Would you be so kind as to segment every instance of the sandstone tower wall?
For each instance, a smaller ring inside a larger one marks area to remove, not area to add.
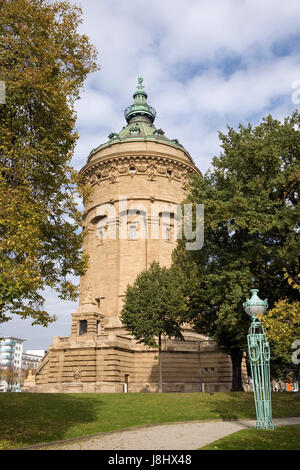
[[[139,79],[138,89],[134,95],[135,103],[124,112],[128,125],[118,134],[110,134],[109,141],[91,152],[81,173],[92,188],[92,193],[84,208],[83,225],[87,232],[82,250],[89,255],[89,266],[85,275],[81,278],[78,310],[72,315],[71,331],[69,337],[55,337],[37,373],[35,383],[28,384],[28,391],[48,392],[158,392],[158,369],[157,350],[138,344],[126,331],[119,318],[127,285],[133,283],[137,275],[155,261],[164,266],[170,266],[172,252],[175,247],[178,224],[177,211],[186,194],[189,179],[192,174],[201,175],[189,154],[177,140],[169,140],[162,130],[154,127],[155,111],[146,102],[147,96]],[[192,392],[205,391],[223,391],[231,389],[232,368],[230,358],[204,337],[188,328],[184,330],[185,342],[164,338],[162,347],[163,377],[163,392]],[[247,378],[245,361],[243,367],[243,376],[245,383]]]

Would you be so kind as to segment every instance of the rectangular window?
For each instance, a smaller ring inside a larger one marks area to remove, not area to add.
[[[166,226],[166,240],[170,241],[171,239],[171,228],[168,224],[168,226]]]
[[[79,323],[79,336],[80,336],[87,333],[87,320],[80,320]]]
[[[133,224],[129,226],[129,235],[131,240],[135,240],[136,238],[136,225],[133,225]]]

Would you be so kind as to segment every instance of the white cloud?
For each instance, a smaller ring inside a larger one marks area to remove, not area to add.
[[[119,131],[124,123],[122,111],[131,103],[138,73],[143,73],[149,103],[157,109],[157,125],[163,128],[168,136],[179,139],[186,147],[196,152],[194,157],[201,170],[206,170],[212,155],[206,141],[216,141],[203,135],[204,130],[209,134],[218,130],[239,121],[245,122],[274,110],[281,112],[274,104],[276,99],[285,96],[285,111],[290,112],[292,107],[290,86],[293,80],[298,79],[299,57],[298,49],[290,56],[276,56],[272,49],[275,44],[289,44],[298,33],[300,14],[297,1],[291,1],[285,6],[279,1],[217,1],[172,0],[156,1],[136,0],[129,2],[118,0],[99,2],[95,0],[83,3],[84,18],[83,31],[87,32],[99,51],[99,59],[102,69],[87,84],[87,90],[78,108],[78,125],[81,137],[76,154],[76,165],[83,164],[82,146],[87,156],[90,149],[106,141],[110,130]],[[202,155],[205,150],[206,156],[198,159],[197,155]],[[88,148],[90,139],[92,145]]]

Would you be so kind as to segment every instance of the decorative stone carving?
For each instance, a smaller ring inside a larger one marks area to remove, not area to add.
[[[126,174],[128,171],[128,164],[125,160],[125,162],[121,162],[118,166],[118,170],[120,175]]]
[[[81,382],[81,373],[82,373],[80,368],[79,367],[75,367],[77,368],[74,368],[73,373],[73,382]]]
[[[188,184],[189,180],[189,177],[187,171],[186,171],[182,173],[181,178],[181,184],[183,189],[187,189]]]
[[[148,179],[152,181],[156,180],[156,176],[157,172],[156,165],[155,165],[152,163],[148,166],[147,171],[147,175]]]
[[[116,165],[113,164],[110,169],[109,176],[110,183],[116,183],[118,175],[118,171]]]
[[[130,134],[133,135],[138,135],[140,132],[140,127],[135,123],[130,129]]]
[[[103,178],[107,178],[109,174],[109,166],[104,166],[102,172],[102,176]]]
[[[98,180],[97,181],[97,177],[94,173],[90,178],[90,184],[93,186],[97,184]]]
[[[157,170],[158,174],[163,175],[167,174],[166,173],[166,166],[162,164],[161,164],[157,166]]]
[[[86,171],[86,179],[90,182],[92,186],[97,185],[108,178],[112,184],[117,182],[118,176],[124,176],[128,175],[132,178],[137,174],[146,174],[149,181],[155,181],[157,177],[166,177],[170,181],[173,179],[181,182],[182,188],[186,190],[188,183],[188,176],[191,170],[189,165],[175,160],[167,159],[162,156],[147,156],[116,157],[112,160],[107,160],[96,164],[90,167]]]
[[[147,164],[144,162],[139,162],[141,163],[136,163],[136,167],[138,172],[141,173],[145,173],[147,170]]]
[[[179,171],[176,169],[174,169],[173,173],[173,177],[178,180],[181,180],[181,175],[180,171]]]
[[[96,170],[94,174],[91,175],[90,180],[90,184],[93,186],[97,184],[98,186],[100,183],[101,176],[101,172],[98,168],[98,170]]]

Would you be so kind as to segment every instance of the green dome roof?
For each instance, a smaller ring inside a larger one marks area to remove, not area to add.
[[[154,108],[148,105],[147,101],[147,94],[144,90],[144,86],[142,84],[143,78],[139,75],[137,89],[133,95],[134,103],[125,110],[124,113],[127,123],[119,133],[112,132],[108,135],[109,141],[92,150],[89,155],[89,158],[99,150],[105,146],[123,141],[140,140],[150,140],[159,141],[162,143],[167,143],[183,149],[183,146],[179,143],[177,139],[170,140],[170,139],[166,137],[164,131],[161,129],[157,129],[153,123],[156,116],[156,112]]]

